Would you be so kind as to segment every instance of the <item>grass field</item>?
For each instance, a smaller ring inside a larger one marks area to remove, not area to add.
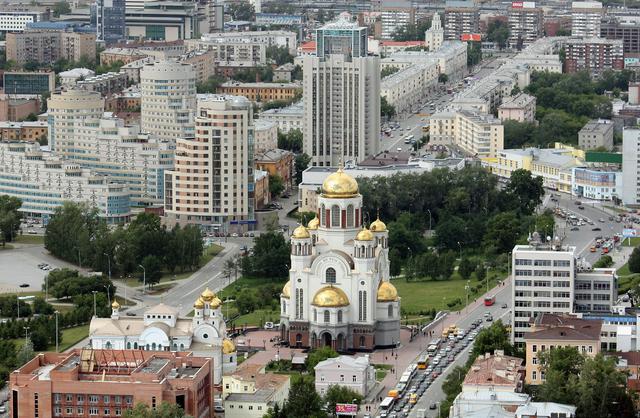
[[[639,245],[640,245],[640,237],[632,237],[634,238],[629,238],[623,239],[622,244],[624,246],[628,246],[635,247]]]
[[[68,328],[62,330],[62,337],[59,343],[59,351],[61,352],[65,351],[85,338],[89,335],[89,324],[75,327]],[[19,350],[23,346],[24,342],[24,338],[18,338],[12,340],[16,345],[16,349]],[[47,348],[47,351],[55,351],[55,343]]]
[[[627,263],[626,263],[621,267],[617,270],[617,271],[618,276],[626,276],[632,273],[630,271]]]
[[[10,244],[6,243],[4,245],[0,245],[0,251],[6,250],[10,250],[14,249],[14,246]]]
[[[44,236],[42,235],[36,235],[24,234],[26,235],[21,235],[17,236],[14,242],[22,244],[44,245]]]

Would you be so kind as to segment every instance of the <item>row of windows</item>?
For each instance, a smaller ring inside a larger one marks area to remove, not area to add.
[[[120,404],[124,399],[124,403],[129,405],[133,403],[133,396],[109,395],[95,395],[75,394],[67,393],[69,394],[53,393],[54,403],[61,403],[63,399],[68,403],[74,402],[74,399],[77,404],[83,404],[86,398],[89,403],[99,403],[101,398],[104,404],[108,404],[112,402],[116,404]]]

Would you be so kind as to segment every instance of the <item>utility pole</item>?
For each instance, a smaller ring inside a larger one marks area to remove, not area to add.
[[[30,328],[29,326],[24,326],[23,328],[25,331],[25,345],[28,344],[28,332]]]
[[[139,268],[140,266],[143,270],[143,294],[145,294],[146,288],[146,270],[144,266],[140,264],[139,263]]]
[[[111,270],[110,255],[106,253],[103,254],[106,255],[108,259],[108,275],[110,282],[111,280]]]
[[[92,293],[93,293],[94,317],[97,317],[96,298],[96,295],[97,291],[93,290]]]
[[[59,330],[58,323],[59,311],[56,310],[54,313],[55,315],[55,320],[56,332],[55,336],[56,346],[56,353],[60,352],[59,351]]]

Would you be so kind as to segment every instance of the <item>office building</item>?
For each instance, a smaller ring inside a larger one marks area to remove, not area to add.
[[[206,95],[198,99],[195,123],[195,136],[183,136],[178,138],[176,142],[175,170],[165,173],[165,212],[168,223],[197,224],[211,228],[226,228],[231,224],[249,225],[254,222],[253,183],[254,149],[253,112],[251,103],[247,98],[236,96]]]
[[[316,56],[303,56],[304,150],[311,158],[312,165],[327,166],[336,166],[340,160],[362,161],[371,155],[377,154],[379,147],[380,109],[380,66],[379,57],[367,55],[367,29],[341,18],[318,29],[316,33]]]
[[[292,101],[297,95],[301,94],[301,85],[297,83],[266,83],[262,82],[250,83],[244,83],[233,81],[229,81],[220,85],[217,89],[217,93],[231,95],[243,96],[254,102],[265,103],[271,101]]]
[[[514,120],[520,122],[535,122],[536,100],[535,96],[532,96],[525,93],[520,93],[505,100],[498,108],[498,117],[501,121],[510,120]]]
[[[44,20],[46,20],[46,13],[35,11],[31,11],[25,8],[24,10],[4,10],[0,11],[0,32],[20,32],[24,31],[28,23],[37,22]],[[7,6],[4,4],[3,8]]]
[[[16,122],[21,121],[28,117],[31,114],[37,115],[41,111],[40,100],[40,96],[35,96],[29,95],[23,96],[19,96],[3,93],[5,94],[0,94],[0,121],[11,121]]]
[[[4,93],[12,95],[41,95],[52,92],[55,88],[55,72],[39,72],[17,71],[5,71],[3,74],[3,79]]]
[[[262,111],[259,115],[259,119],[263,121],[270,121],[276,123],[278,131],[286,134],[295,129],[296,130],[303,131],[304,114],[304,106],[302,102],[298,102],[283,108],[270,109],[266,111]]]
[[[82,31],[77,31],[62,22],[41,22],[41,25],[30,24],[25,32],[11,32],[6,34],[6,54],[7,60],[14,60],[20,67],[31,61],[51,65],[61,59],[77,62],[82,58],[94,59],[96,52],[96,33],[86,33]]]
[[[602,21],[600,33],[600,37],[610,39],[617,39],[623,41],[623,51],[625,54],[632,53],[640,53],[640,17],[631,15],[629,16],[608,16]]]
[[[223,377],[223,389],[222,396],[224,404],[226,418],[262,418],[269,409],[273,409],[277,404],[281,407],[288,397],[290,388],[290,376],[272,373],[265,373],[263,365],[245,364],[235,372]]]
[[[64,353],[41,353],[9,375],[10,415],[14,417],[39,417],[48,418],[60,416],[120,416],[141,402],[154,409],[163,402],[179,405],[190,416],[213,418],[212,360],[204,357],[196,357],[187,351],[179,353],[135,350],[98,350],[83,348]]]
[[[519,50],[528,45],[534,42],[539,38],[543,37],[543,9],[536,7],[536,2],[526,1],[513,1],[508,11],[508,23],[510,31],[508,42],[509,48],[514,48]]]
[[[145,64],[140,73],[141,83],[141,124],[142,132],[149,133],[156,138],[174,140],[178,138],[192,137],[194,133],[194,111],[196,107],[196,75],[192,65],[170,61],[163,61]]]
[[[26,121],[22,122],[0,122],[0,140],[7,141],[27,141],[36,142],[42,139],[46,139],[47,137],[48,126],[46,122],[42,121]]]
[[[581,71],[588,71],[592,76],[596,76],[607,70],[620,70],[624,69],[623,41],[619,40],[605,39],[593,37],[594,38],[570,38],[565,45],[565,60],[564,67],[566,73],[573,73]]]
[[[632,127],[624,127],[623,132],[622,157],[622,184],[623,186],[621,199],[625,205],[636,205],[640,204],[640,128]]]
[[[412,2],[408,0],[395,0],[391,1],[386,1],[382,4],[380,18],[381,16],[381,35],[382,39],[393,39],[393,36],[397,30],[407,27],[409,25],[415,25],[416,11],[415,7],[412,6]]]
[[[435,12],[432,19],[430,28],[425,32],[425,46],[427,50],[432,52],[438,50],[442,44],[444,40],[444,30],[442,27],[440,16],[437,12]]]
[[[108,176],[97,175],[75,163],[70,163],[42,152],[38,143],[32,142],[0,142],[0,194],[21,198],[23,203],[20,210],[25,216],[46,218],[52,216],[54,211],[66,201],[86,204],[98,210],[98,216],[108,223],[122,223],[130,220],[131,210],[128,190],[126,185],[114,183]]]
[[[95,6],[96,8],[96,20],[97,40],[110,44],[116,43],[126,39],[125,6],[127,0],[96,0]]]
[[[454,145],[470,156],[481,158],[495,158],[504,146],[504,128],[500,120],[490,115],[465,109],[437,112],[430,117],[430,140],[432,144]]]
[[[52,151],[63,153],[74,147],[75,141],[75,131],[79,126],[83,120],[92,119],[100,119],[104,110],[104,100],[98,92],[89,92],[77,89],[72,89],[53,93],[48,100],[48,144]]]
[[[580,147],[585,150],[592,150],[598,148],[603,148],[609,151],[613,151],[613,139],[614,127],[611,120],[591,120],[578,132],[578,142]]]
[[[571,189],[574,196],[595,200],[610,201],[620,198],[623,190],[622,183],[623,174],[619,171],[605,168],[597,168],[575,167],[572,173],[572,185]]]
[[[593,37],[599,37],[601,30],[601,22],[604,12],[601,2],[593,1],[575,1],[571,3],[571,36],[576,37],[588,38]]]
[[[444,38],[448,40],[462,40],[462,35],[473,35],[479,33],[479,9],[476,5],[473,0],[446,0],[444,15]]]
[[[143,38],[147,40],[172,42],[173,41],[192,39],[207,29],[207,19],[204,8],[200,9],[198,3],[191,2],[153,1],[145,1],[142,9],[125,7],[125,16],[127,36],[134,39]]]
[[[334,385],[347,387],[365,397],[367,396],[376,383],[374,366],[370,363],[368,355],[357,357],[343,355],[335,358],[330,358],[320,362],[315,367],[315,386],[316,390],[321,396],[325,396],[329,388]]]
[[[176,308],[161,303],[147,308],[140,317],[129,317],[120,312],[120,305],[116,300],[112,304],[112,314],[110,318],[92,317],[88,333],[92,349],[171,351],[178,352],[190,351],[197,355],[212,359],[212,384],[219,385],[222,381],[222,374],[234,371],[237,363],[237,354],[234,344],[227,336],[225,321],[222,311],[222,301],[208,288],[197,297],[193,306],[194,314],[192,318],[180,318]]]
[[[526,384],[533,385],[539,385],[545,382],[545,373],[540,367],[539,355],[552,348],[569,347],[575,347],[582,355],[593,358],[600,352],[600,337],[602,326],[602,322],[598,320],[591,320],[581,319],[572,315],[542,313],[533,320],[529,332],[525,333],[526,349]]]

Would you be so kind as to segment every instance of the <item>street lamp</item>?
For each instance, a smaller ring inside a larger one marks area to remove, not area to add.
[[[25,331],[25,344],[29,343],[28,342],[28,332],[30,328],[29,326],[23,326],[23,328]]]
[[[459,247],[460,255],[460,260],[462,260],[462,250],[461,243],[458,241],[457,243]]]
[[[110,285],[104,285],[104,287],[107,291],[108,301],[109,306],[111,306],[110,293]]]
[[[102,253],[108,258],[108,275],[110,282],[111,280],[111,270],[110,255],[106,253]]]
[[[469,296],[470,284],[470,280],[467,280],[467,284],[465,286],[466,300],[466,304],[465,306],[468,313],[468,304]]]
[[[56,310],[54,313],[55,315],[55,327],[56,325],[55,335],[56,353],[60,352],[59,351],[59,330],[58,323],[59,311]]]
[[[144,266],[140,264],[138,265],[143,271],[143,292],[141,293],[145,294],[146,286],[146,270]]]
[[[96,297],[97,291],[95,290],[92,291],[93,295],[93,301],[94,313],[94,317],[97,317],[96,299]]]

